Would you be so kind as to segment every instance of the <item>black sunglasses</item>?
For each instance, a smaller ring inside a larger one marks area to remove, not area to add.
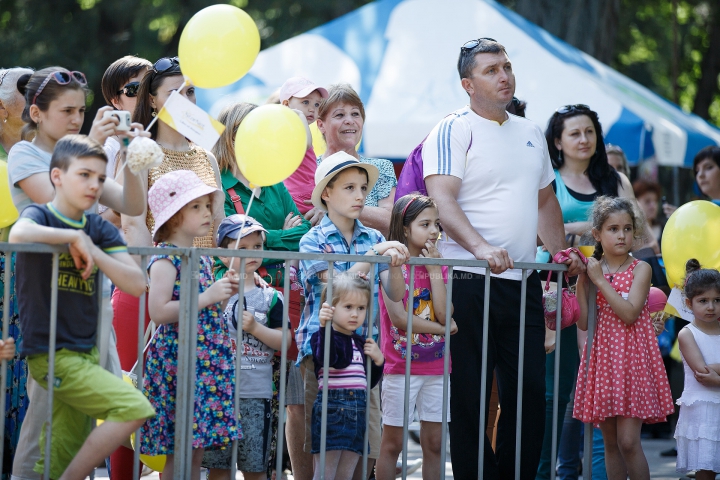
[[[117,96],[124,94],[129,98],[136,97],[138,93],[140,82],[131,82],[127,84],[120,90],[116,92]]]
[[[560,114],[564,114],[573,113],[579,111],[590,111],[590,106],[583,104],[575,104],[573,105],[566,105],[556,110],[556,113]]]
[[[161,74],[175,66],[180,66],[179,57],[165,57],[158,60],[153,66],[153,71],[158,74]]]
[[[483,37],[478,39],[474,40],[467,41],[466,43],[462,45],[461,50],[462,53],[466,53],[473,50],[477,47],[484,41],[488,41],[497,42],[495,39],[487,37]]]
[[[9,73],[10,69],[5,69],[0,75],[0,86],[1,86],[4,80],[5,76]]]

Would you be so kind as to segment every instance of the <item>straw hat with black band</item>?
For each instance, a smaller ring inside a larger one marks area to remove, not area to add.
[[[322,160],[315,173],[315,187],[312,193],[311,199],[314,206],[322,210],[327,211],[327,207],[322,200],[322,194],[328,183],[341,172],[349,168],[359,168],[367,171],[368,180],[367,191],[370,192],[375,185],[379,177],[379,171],[376,166],[360,161],[342,150]]]

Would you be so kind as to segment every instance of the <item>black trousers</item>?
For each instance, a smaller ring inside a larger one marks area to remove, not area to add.
[[[478,462],[483,318],[484,276],[460,271],[454,271],[452,292],[454,311],[453,317],[458,325],[458,333],[451,338],[452,369],[451,378],[451,410],[452,420],[449,427],[453,475],[456,480],[474,480],[478,478]],[[497,375],[501,412],[497,431],[496,454],[492,449],[483,426],[484,448],[484,480],[514,479],[516,430],[521,289],[521,281],[492,278],[490,291],[489,331],[487,361],[487,396],[484,408],[487,416],[493,373]],[[534,270],[527,280],[521,443],[521,479],[534,480],[537,470],[543,442],[545,416],[545,357],[544,344],[545,332],[543,316],[540,276]]]

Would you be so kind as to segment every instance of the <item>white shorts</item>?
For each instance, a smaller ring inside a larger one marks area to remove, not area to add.
[[[412,422],[414,411],[417,410],[420,421],[424,421],[442,423],[443,387],[443,375],[410,375],[410,386],[409,401],[408,424]],[[405,375],[390,374],[383,376],[382,387],[382,417],[384,425],[403,427],[403,420],[405,381]],[[448,383],[448,395],[447,420],[450,421],[449,391],[449,381]]]

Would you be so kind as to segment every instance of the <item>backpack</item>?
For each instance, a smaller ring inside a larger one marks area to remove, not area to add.
[[[420,144],[415,147],[405,161],[398,179],[394,201],[408,194],[417,193],[427,196],[427,191],[424,180],[423,169],[422,149],[427,135]],[[472,137],[466,153],[466,155],[472,145]],[[454,115],[459,118],[459,115],[453,113],[447,116]]]

